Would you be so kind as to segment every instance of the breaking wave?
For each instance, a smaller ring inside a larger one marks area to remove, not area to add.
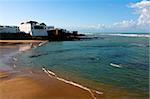
[[[121,36],[134,37],[146,37],[150,38],[150,34],[107,34],[107,35],[117,36]],[[106,34],[105,34],[105,35],[106,35]]]

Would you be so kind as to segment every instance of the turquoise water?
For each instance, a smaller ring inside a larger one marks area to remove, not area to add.
[[[78,41],[51,42],[47,43],[47,44],[37,48],[33,48],[33,49],[18,55],[18,58],[22,66],[33,67],[38,68],[45,67],[48,69],[53,71],[60,76],[64,78],[84,85],[88,87],[91,87],[97,90],[101,90],[99,86],[100,83],[109,85],[116,86],[123,89],[143,93],[148,93],[149,89],[149,38],[143,37],[133,37],[111,36],[109,35],[105,36],[103,35],[98,39]],[[115,67],[110,64],[114,64],[119,65],[119,67]]]

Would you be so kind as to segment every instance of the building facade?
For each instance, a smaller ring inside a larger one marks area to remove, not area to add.
[[[19,33],[20,31],[19,32],[19,27],[15,26],[0,26],[0,33]]]
[[[55,26],[47,26],[47,31],[52,30],[56,29],[53,27]]]
[[[46,25],[43,23],[39,24],[38,22],[34,21],[28,21],[30,22],[21,23],[21,25],[19,27],[20,31],[23,32],[24,32],[31,35],[32,36],[48,36],[47,29]]]

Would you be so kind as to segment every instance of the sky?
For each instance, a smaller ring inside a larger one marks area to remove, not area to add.
[[[65,28],[69,30],[77,30],[81,32],[139,32],[150,33],[150,0],[0,0],[0,25],[15,25],[20,26],[18,25],[22,22],[31,21],[29,20],[37,21],[41,23],[43,22],[47,24],[48,25],[57,27],[61,28]]]

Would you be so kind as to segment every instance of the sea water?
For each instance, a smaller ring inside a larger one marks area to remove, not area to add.
[[[107,35],[101,34],[103,35],[95,35],[99,37],[96,39],[76,41],[68,41],[54,42],[50,42],[44,45],[37,48],[34,48],[18,55],[17,58],[18,58],[21,65],[22,66],[37,68],[41,68],[44,67],[56,73],[58,76],[68,80],[70,80],[93,89],[101,91],[102,90],[100,86],[100,84],[109,85],[126,90],[135,92],[143,94],[148,94],[149,92],[149,41],[149,37],[141,36],[132,36],[128,35],[130,36],[112,35]]]

